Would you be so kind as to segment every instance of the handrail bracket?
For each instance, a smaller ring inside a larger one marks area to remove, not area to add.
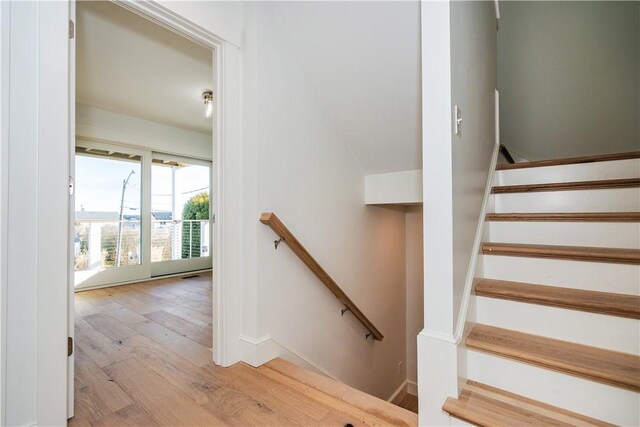
[[[285,240],[285,238],[281,236],[278,240],[274,240],[274,248],[277,250],[280,243],[284,242]]]

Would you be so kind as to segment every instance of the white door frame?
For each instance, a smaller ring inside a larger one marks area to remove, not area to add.
[[[242,274],[240,242],[242,238],[241,219],[242,185],[241,155],[241,119],[240,115],[241,77],[240,49],[234,45],[153,1],[111,0],[123,7],[212,50],[213,54],[214,90],[214,112],[212,161],[214,173],[214,184],[212,191],[213,270],[213,362],[219,365],[228,366],[240,360],[239,351],[239,291]]]

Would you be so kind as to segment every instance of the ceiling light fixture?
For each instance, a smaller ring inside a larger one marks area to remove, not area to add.
[[[202,94],[201,95],[205,106],[205,110],[204,117],[208,119],[212,118],[213,108],[213,92],[210,90],[203,90]]]

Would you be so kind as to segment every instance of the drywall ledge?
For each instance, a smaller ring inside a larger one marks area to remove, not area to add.
[[[369,205],[392,204],[421,204],[423,200],[422,197],[422,170],[411,170],[407,171],[370,175],[365,176],[365,204]]]

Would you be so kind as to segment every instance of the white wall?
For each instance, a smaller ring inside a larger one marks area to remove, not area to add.
[[[640,3],[636,1],[508,1],[501,3],[501,17],[498,35],[498,83],[501,96],[501,142],[522,156],[532,160],[615,152],[634,151],[640,149]]]
[[[418,337],[418,382],[421,425],[449,425],[449,417],[440,410],[446,397],[457,395],[457,325],[478,222],[495,141],[496,35],[496,17],[493,1],[445,1],[422,3],[423,160],[424,258],[424,329]],[[462,135],[455,135],[453,129],[453,113],[455,104],[462,109]]]
[[[245,87],[255,87],[253,122],[245,131],[257,132],[257,209],[250,219],[256,225],[260,211],[274,211],[386,337],[380,342],[365,339],[366,330],[348,313],[341,317],[339,302],[295,256],[285,245],[274,251],[273,241],[276,237],[268,227],[260,225],[257,231],[257,318],[255,326],[256,337],[269,335],[276,341],[347,384],[384,398],[388,398],[407,377],[403,369],[398,373],[398,362],[405,363],[405,226],[403,210],[364,206],[364,176],[331,117],[319,104],[298,59],[290,47],[287,24],[280,19],[281,8],[288,8],[288,3],[266,3],[255,4],[254,29],[245,33],[247,57],[243,63],[255,65],[256,73],[245,76]]]
[[[495,90],[497,86],[497,64],[496,17],[493,1],[451,1],[451,104],[461,106],[463,120],[461,135],[452,135],[453,218],[453,315],[456,322],[463,297],[466,277],[472,255],[472,250],[495,142]]]
[[[423,267],[423,221],[422,206],[406,207],[405,218],[405,248],[406,290],[406,331],[407,361],[406,366],[407,380],[413,383],[417,383],[417,338],[424,325],[424,312],[423,308],[424,294]]]
[[[159,152],[185,156],[208,160],[212,160],[212,138],[210,134],[192,131],[97,108],[86,105],[76,104],[76,137],[81,138],[123,144]]]

